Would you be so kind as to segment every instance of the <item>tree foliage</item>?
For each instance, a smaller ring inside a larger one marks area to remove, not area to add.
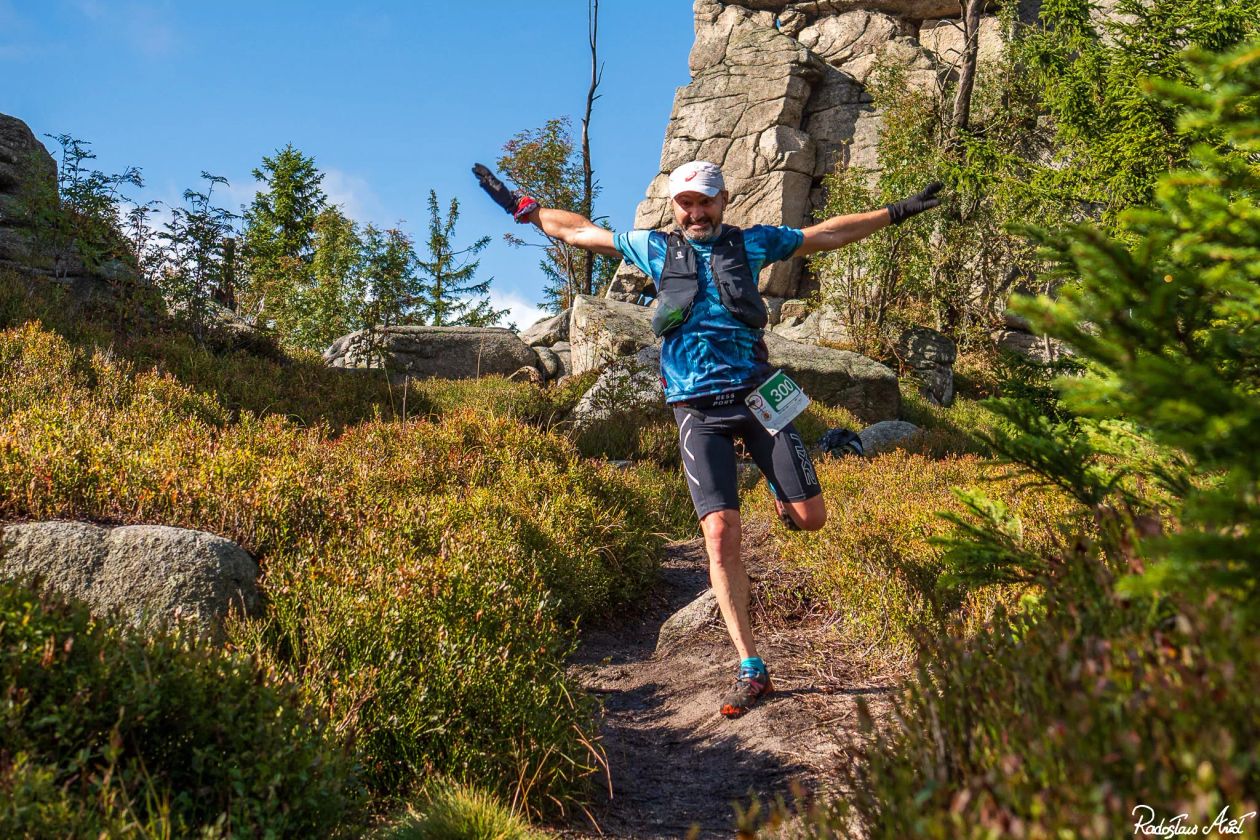
[[[413,316],[418,322],[436,326],[489,326],[495,324],[508,310],[494,310],[487,296],[492,278],[480,281],[475,279],[479,261],[471,259],[489,244],[490,237],[482,237],[466,248],[456,249],[452,243],[455,225],[459,216],[458,199],[451,199],[444,219],[435,190],[430,190],[428,200],[429,220],[429,234],[427,239],[428,259],[417,258],[415,264],[418,274],[418,294],[413,302]]]
[[[899,66],[878,67],[869,89],[883,117],[876,174],[844,168],[829,177],[826,215],[855,212],[900,198],[943,176],[951,199],[941,213],[881,233],[842,250],[817,256],[810,263],[822,282],[822,302],[837,308],[849,332],[845,341],[863,352],[887,356],[903,325],[929,323],[967,345],[986,344],[1013,291],[1052,292],[1061,279],[1036,271],[1041,266],[1029,241],[1006,228],[1010,220],[1035,220],[1052,227],[1096,218],[1115,233],[1114,220],[1123,209],[1150,200],[1158,176],[1184,161],[1190,147],[1206,130],[1177,123],[1178,103],[1144,95],[1141,86],[1146,77],[1185,82],[1191,73],[1181,50],[1188,45],[1216,51],[1234,44],[1260,26],[1260,0],[1242,0],[1225,8],[1215,0],[1122,0],[1118,17],[1095,23],[1085,0],[1046,0],[1036,27],[1022,27],[1008,10],[1004,23],[1013,34],[999,59],[978,66],[965,130],[953,123],[959,109],[954,86],[932,91],[913,87]]]
[[[289,144],[271,156],[264,156],[261,166],[253,170],[253,177],[263,185],[244,214],[243,255],[245,266],[245,281],[238,297],[242,313],[284,335],[300,332],[297,322],[301,319],[301,301],[315,284],[312,269],[315,220],[326,205],[326,197],[321,188],[322,176],[311,159]]]
[[[569,119],[550,119],[540,128],[519,132],[505,143],[496,167],[521,191],[535,198],[544,206],[577,212],[597,222],[591,205],[599,193],[598,184],[592,184],[589,201],[584,200],[584,170],[582,157],[571,136]],[[557,312],[567,308],[577,294],[599,294],[606,288],[616,267],[615,261],[601,256],[594,257],[590,274],[584,273],[586,251],[550,238],[544,245],[544,258],[538,263],[548,281],[543,291],[547,307]],[[509,242],[523,246],[526,241],[508,234]]]

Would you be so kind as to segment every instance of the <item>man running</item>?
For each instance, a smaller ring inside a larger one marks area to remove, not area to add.
[[[913,196],[869,212],[834,217],[804,229],[758,225],[743,230],[721,223],[730,199],[719,166],[698,160],[676,168],[668,179],[676,230],[668,233],[640,229],[616,235],[574,212],[540,206],[534,199],[511,192],[483,165],[473,167],[482,187],[519,222],[536,224],[547,236],[605,256],[620,256],[651,277],[658,294],[652,329],[661,339],[661,376],[665,397],[677,423],[684,471],[705,541],[711,582],[727,629],[740,659],[735,686],[721,698],[720,710],[727,718],[742,715],[773,689],[768,669],[755,648],[749,613],[749,579],[740,555],[741,527],[734,441],[738,436],[770,485],[780,517],[788,528],[814,531],[823,527],[827,518],[820,485],[803,442],[791,422],[774,435],[756,416],[744,399],[773,373],[762,335],[768,313],[757,289],[757,276],[768,263],[839,248],[938,205],[939,182]]]

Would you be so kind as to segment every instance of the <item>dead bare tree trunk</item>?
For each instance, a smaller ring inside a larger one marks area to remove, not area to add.
[[[985,0],[960,0],[963,14],[964,36],[964,49],[959,79],[954,102],[949,141],[951,145],[957,142],[961,133],[967,130],[970,120],[971,102],[978,55],[980,18]]]
[[[591,58],[591,75],[582,127],[583,188],[582,213],[586,218],[591,218],[593,211],[593,173],[590,150],[589,133],[593,104],[598,97],[596,90],[602,78],[603,69],[597,60],[598,0],[588,0],[588,36]],[[585,250],[579,292],[589,295],[594,293],[594,253]]]

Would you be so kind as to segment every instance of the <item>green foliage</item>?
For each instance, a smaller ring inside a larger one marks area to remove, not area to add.
[[[506,142],[496,167],[516,185],[517,190],[536,198],[543,206],[576,212],[598,223],[602,221],[583,201],[583,170],[581,154],[571,138],[569,118],[548,120],[543,127],[518,133]],[[616,268],[616,260],[593,254],[555,240],[549,240],[544,247],[545,256],[539,264],[548,281],[544,294],[548,308],[558,312],[570,306],[575,294],[598,295],[606,289]],[[506,237],[512,244],[525,245],[525,241],[510,234]],[[598,184],[592,187],[592,199],[599,194]]]
[[[1260,172],[1255,165],[1257,115],[1254,102],[1260,94],[1260,60],[1253,45],[1217,59],[1196,55],[1203,87],[1197,90],[1162,82],[1154,86],[1160,97],[1186,106],[1184,124],[1221,136],[1221,146],[1197,146],[1192,155],[1195,167],[1162,178],[1152,207],[1132,210],[1121,217],[1133,247],[1086,226],[1056,235],[1038,234],[1048,258],[1063,272],[1080,278],[1055,301],[1040,299],[1022,305],[1036,326],[1076,347],[1089,366],[1088,374],[1060,381],[1063,404],[1093,433],[1071,440],[1020,407],[1007,409],[1017,432],[1004,444],[1005,455],[1031,464],[1048,480],[1067,480],[1079,486],[1078,497],[1128,510],[1157,508],[1161,495],[1175,500],[1171,519],[1180,526],[1152,536],[1127,523],[1126,553],[1156,561],[1133,587],[1172,592],[1190,587],[1232,594],[1243,604],[1254,604],[1260,572],[1254,529],[1260,517],[1255,488],[1260,477],[1260,405],[1256,383],[1260,378],[1260,272]],[[1115,463],[1113,470],[1087,475],[1062,460]],[[1049,450],[1070,440],[1073,451],[1069,458],[1053,459]],[[1120,481],[1125,475],[1149,476],[1149,487]]]
[[[593,707],[564,674],[575,622],[611,614],[641,594],[653,576],[663,534],[686,516],[676,480],[646,466],[622,472],[581,458],[565,438],[472,407],[455,408],[433,421],[363,423],[332,439],[324,427],[305,429],[280,416],[230,418],[220,404],[154,372],[138,372],[101,352],[87,358],[35,324],[0,335],[0,517],[152,521],[216,532],[236,541],[261,559],[268,617],[232,628],[234,642],[296,681],[305,700],[330,714],[337,732],[353,743],[371,789],[379,796],[402,795],[435,770],[493,789],[528,809],[554,808],[581,794],[599,763],[591,747]],[[491,400],[492,383],[479,385]]]
[[[1260,120],[1260,46],[1254,43],[1221,55],[1189,53],[1200,87],[1154,81],[1150,87],[1165,101],[1182,106],[1181,129],[1217,140],[1191,150],[1192,167],[1160,177],[1153,205],[1121,213],[1115,237],[1089,225],[1037,236],[1047,261],[1073,280],[1055,301],[1043,297],[1017,307],[1039,328],[1075,347],[1085,372],[1056,380],[1052,411],[1042,395],[996,403],[1006,422],[989,440],[999,454],[1074,497],[1089,512],[1092,528],[1079,527],[1053,552],[1028,547],[1029,520],[976,494],[964,497],[971,512],[946,555],[956,577],[969,582],[1037,582],[1044,594],[1022,617],[997,616],[985,631],[969,640],[930,639],[915,683],[896,713],[906,725],[877,737],[866,771],[847,780],[856,787],[851,807],[873,837],[1115,836],[1132,832],[1139,803],[1169,818],[1184,811],[1192,824],[1206,825],[1227,805],[1235,818],[1255,808],[1260,772],[1256,618],[1260,397],[1260,291],[1260,170],[1256,166]]]
[[[955,133],[948,124],[952,87],[930,92],[911,85],[901,66],[878,67],[868,88],[882,116],[877,175],[847,168],[828,176],[826,216],[863,211],[906,196],[936,178],[944,179],[949,199],[941,211],[810,260],[822,286],[822,303],[835,307],[847,331],[841,342],[875,357],[888,357],[903,326],[927,323],[955,338],[963,349],[987,343],[1013,291],[1052,293],[1062,280],[1042,268],[1031,241],[1006,228],[1011,220],[1031,220],[1049,228],[1100,216],[1111,227],[1121,210],[1150,200],[1158,176],[1186,160],[1192,142],[1212,134],[1178,122],[1179,99],[1143,95],[1144,79],[1187,80],[1191,71],[1180,50],[1188,45],[1220,50],[1256,31],[1260,0],[1223,4],[1216,0],[1124,0],[1116,11],[1127,16],[1097,28],[1090,21],[1090,4],[1073,0],[1046,0],[1038,27],[1014,26],[1015,37],[999,59],[979,67],[968,131]]]
[[[408,323],[412,309],[422,290],[415,272],[414,244],[410,236],[396,228],[381,230],[369,224],[364,230],[362,258],[368,296],[366,324],[384,327]]]
[[[164,633],[146,638],[124,625],[90,619],[86,608],[51,595],[37,595],[19,583],[0,582],[0,679],[7,693],[0,714],[0,787],[7,792],[0,810],[0,830],[6,836],[91,836],[106,830],[109,836],[184,836],[205,831],[211,836],[324,834],[337,823],[358,821],[363,796],[343,747],[337,745],[325,721],[303,702],[293,685],[244,656]]]
[[[364,326],[366,285],[362,264],[363,243],[357,225],[337,207],[326,207],[316,216],[313,226],[312,285],[308,293],[297,303],[302,313],[289,340],[293,346],[321,351],[338,338]]]
[[[408,816],[399,823],[377,834],[378,840],[541,840],[548,835],[533,831],[525,820],[506,808],[491,794],[479,789],[455,784],[442,780],[429,784],[418,809],[412,809]]]
[[[262,186],[245,212],[242,251],[245,270],[238,296],[240,311],[261,324],[273,327],[282,335],[292,335],[301,315],[297,303],[313,286],[312,266],[315,220],[326,205],[326,197],[321,188],[322,175],[315,166],[314,161],[289,144],[271,156],[264,156],[260,167],[253,170],[253,176]]]
[[[234,249],[225,246],[231,239],[235,214],[214,205],[212,199],[215,186],[228,184],[227,179],[203,171],[200,176],[208,183],[204,192],[188,189],[182,194],[186,206],[172,209],[171,218],[158,238],[166,242],[165,257],[158,278],[158,285],[167,301],[189,324],[199,340],[204,338],[211,298],[231,295],[231,279],[234,274]]]
[[[35,235],[35,252],[31,256],[37,263],[46,262],[58,277],[64,277],[79,261],[90,270],[99,270],[112,260],[134,267],[135,263],[120,223],[120,208],[127,200],[122,191],[127,187],[143,187],[143,180],[139,168],[127,167],[122,173],[108,174],[89,168],[89,162],[97,157],[89,148],[91,144],[67,134],[49,135],[57,144],[58,171],[55,188],[50,189],[39,178],[30,178],[23,185],[19,196],[20,212],[27,216]]]
[[[1060,165],[1044,173],[1046,187],[1101,209],[1104,222],[1111,227],[1125,208],[1151,200],[1158,178],[1186,158],[1194,142],[1212,135],[1178,121],[1179,100],[1147,96],[1142,87],[1147,78],[1186,83],[1193,79],[1192,65],[1187,59],[1187,46],[1220,53],[1260,33],[1260,3],[1255,0],[1122,0],[1115,9],[1118,16],[1098,26],[1091,18],[1090,5],[1079,0],[1048,0],[1041,5],[1041,26],[1021,32],[1018,57],[1055,127],[1055,156]]]
[[[482,237],[463,250],[455,250],[451,241],[459,214],[458,201],[452,197],[444,221],[435,191],[429,190],[429,205],[430,223],[427,244],[429,259],[416,259],[419,276],[419,295],[413,302],[415,317],[419,323],[437,326],[493,326],[508,310],[493,310],[488,297],[473,301],[462,298],[487,295],[492,278],[480,282],[474,281],[479,262],[470,259],[489,245],[490,237]]]
[[[1063,588],[1045,604],[1046,614],[994,619],[994,625],[969,641],[939,637],[920,658],[918,678],[896,712],[903,726],[876,735],[866,769],[844,771],[853,793],[837,805],[843,816],[818,821],[842,837],[854,816],[871,838],[992,838],[1005,836],[1107,838],[1133,835],[1137,804],[1150,806],[1158,819],[1189,813],[1186,825],[1208,825],[1227,806],[1232,819],[1256,809],[1260,784],[1260,696],[1249,664],[1260,660],[1260,641],[1235,618],[1212,609],[1158,629],[1150,628],[1140,611],[1109,599],[1099,602],[1096,585]]]

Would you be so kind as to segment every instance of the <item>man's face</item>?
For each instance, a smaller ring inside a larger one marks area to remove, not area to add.
[[[709,241],[716,237],[721,225],[724,210],[730,197],[724,189],[715,196],[708,196],[699,192],[682,192],[673,198],[672,205],[675,220],[686,238],[702,242]]]

